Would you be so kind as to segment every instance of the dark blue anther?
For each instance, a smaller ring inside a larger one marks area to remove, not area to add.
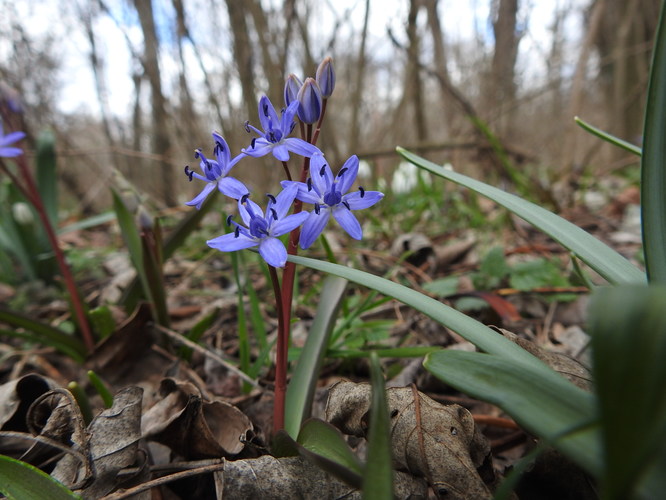
[[[351,210],[349,203],[346,201],[342,201],[342,203],[347,209]]]
[[[227,226],[231,226],[232,221],[233,217],[233,215],[229,215],[228,217],[227,215],[226,222]]]
[[[291,124],[289,133],[291,133],[296,125],[296,122],[292,122],[292,124]]]
[[[270,209],[272,215],[275,221],[276,220],[278,219],[278,215],[276,210],[273,208]]]
[[[320,214],[320,205],[317,203],[315,203],[314,206],[315,213],[318,215]]]
[[[247,193],[242,196],[240,201],[242,205],[243,204],[246,203],[250,195],[250,193]]]
[[[253,138],[251,142],[251,148],[253,149],[255,148],[256,138]]]
[[[308,192],[312,190],[313,188],[312,183],[312,179],[310,178],[307,179],[307,184]]]
[[[250,123],[249,125],[249,120],[246,120],[244,124],[244,129],[245,127],[246,132],[250,133],[251,132]]]
[[[272,194],[268,193],[266,195],[273,204],[275,204],[276,203],[276,199]]]
[[[234,234],[235,238],[238,238],[240,234],[240,227],[238,226],[236,226],[234,230]]]
[[[359,186],[358,190],[359,188],[361,198],[363,198],[365,194],[365,191],[363,187]]]
[[[320,170],[320,176],[324,177],[323,176],[325,175],[326,167],[328,165],[324,164]]]
[[[265,104],[263,106],[263,114],[267,117],[269,116],[268,111],[268,106],[269,105]]]
[[[192,181],[194,172],[195,171],[191,170],[189,166],[185,166],[185,170],[184,168],[185,173],[188,177],[190,182]]]
[[[337,176],[338,176],[338,178],[342,177],[342,175],[349,169],[346,167],[344,168],[342,168],[339,172]]]

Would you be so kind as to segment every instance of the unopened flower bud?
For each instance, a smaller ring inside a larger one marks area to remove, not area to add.
[[[335,85],[335,72],[333,67],[332,58],[329,56],[324,59],[319,66],[316,72],[316,81],[320,88],[322,95],[322,97],[326,99],[332,95]]]
[[[297,112],[300,119],[303,123],[312,124],[318,121],[321,115],[322,107],[322,94],[315,79],[308,77],[298,92],[297,98],[300,104]]]
[[[294,74],[290,74],[287,79],[285,85],[284,90],[284,94],[285,106],[288,107],[290,103],[297,99],[297,95],[303,84],[301,80]]]

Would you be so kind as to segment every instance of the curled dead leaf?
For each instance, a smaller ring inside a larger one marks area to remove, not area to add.
[[[489,443],[476,427],[472,415],[464,408],[458,405],[441,405],[413,388],[387,388],[387,399],[391,424],[392,452],[395,468],[426,478],[434,490],[439,496],[457,500],[488,499],[492,497],[489,486],[494,480]],[[330,390],[326,411],[326,419],[345,433],[361,437],[366,437],[371,397],[371,385],[364,383],[359,384],[343,381],[334,385]]]
[[[199,390],[190,382],[181,382],[168,378],[162,381],[160,388],[161,400],[145,413],[142,419],[142,430],[143,436],[170,447],[174,452],[186,459],[197,459],[219,457],[231,457],[241,452],[253,433],[253,426],[249,418],[234,406],[219,400],[208,401],[203,398]]]

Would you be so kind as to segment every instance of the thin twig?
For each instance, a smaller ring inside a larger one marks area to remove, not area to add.
[[[177,342],[184,345],[217,362],[237,375],[246,382],[257,388],[263,389],[259,383],[250,377],[241,370],[218,355],[208,350],[196,343],[188,339],[181,334],[175,331],[157,324],[154,327]]]

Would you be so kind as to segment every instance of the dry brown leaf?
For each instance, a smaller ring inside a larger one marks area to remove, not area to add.
[[[214,473],[218,499],[253,500],[259,498],[263,500],[290,500],[295,498],[325,500],[332,499],[361,499],[361,492],[342,482],[302,457],[275,458],[268,454],[254,459],[230,461],[225,462],[224,470]],[[405,473],[397,472],[394,478],[395,499],[406,499],[427,498],[427,485],[424,480]]]
[[[391,423],[392,452],[395,468],[426,478],[439,496],[459,500],[485,499],[493,497],[487,484],[494,482],[489,443],[476,428],[472,415],[464,408],[458,405],[442,405],[414,389],[408,388],[389,388],[386,393]],[[344,381],[336,384],[331,388],[326,411],[326,419],[346,433],[361,437],[366,436],[371,397],[371,386],[366,383],[357,384]],[[479,472],[487,476],[485,483]]]
[[[179,382],[168,377],[161,382],[160,393],[163,398],[144,414],[142,421],[143,436],[170,447],[175,452],[187,460],[218,457],[230,457],[241,452],[253,431],[253,426],[248,417],[235,407],[223,401],[216,400],[210,401],[204,400],[199,390],[190,382]]]
[[[546,350],[529,340],[522,338],[507,330],[495,327],[491,327],[510,340],[518,345],[539,359],[566,378],[575,385],[588,392],[592,390],[592,376],[588,368],[575,359],[562,353],[552,352]]]
[[[35,400],[49,391],[58,386],[53,380],[37,374],[29,374],[0,385],[0,430],[27,432],[26,417],[28,410]]]

